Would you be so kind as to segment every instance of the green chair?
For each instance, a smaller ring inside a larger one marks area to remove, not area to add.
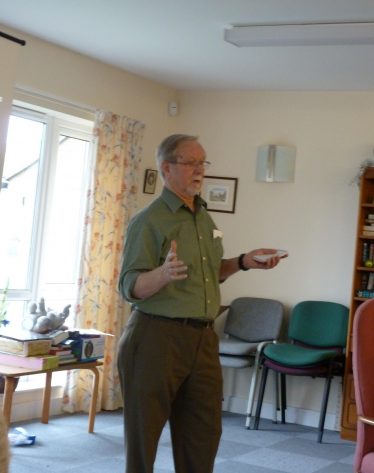
[[[318,443],[322,441],[323,432],[331,383],[334,375],[342,376],[344,369],[344,351],[346,344],[349,311],[347,307],[338,303],[322,301],[304,301],[297,304],[292,311],[289,324],[288,333],[289,343],[282,343],[267,345],[264,349],[262,356],[262,375],[260,384],[258,401],[255,416],[254,429],[258,430],[263,399],[269,369],[280,375],[281,420],[285,424],[286,396],[286,375],[316,377],[326,378],[321,408],[318,430]]]

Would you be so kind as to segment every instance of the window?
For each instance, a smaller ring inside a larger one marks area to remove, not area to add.
[[[7,317],[13,324],[22,324],[29,302],[44,297],[47,306],[60,312],[68,304],[75,305],[86,194],[93,152],[93,122],[45,110],[28,108],[23,104],[13,108],[9,123],[6,153],[0,195],[0,291],[7,288]],[[68,319],[70,326],[75,321]]]

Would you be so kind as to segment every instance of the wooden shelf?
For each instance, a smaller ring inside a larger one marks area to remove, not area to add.
[[[356,432],[357,416],[355,400],[353,375],[352,368],[352,352],[351,348],[352,340],[352,330],[354,317],[357,309],[361,303],[370,298],[357,296],[359,290],[367,290],[364,283],[370,274],[374,272],[374,268],[366,268],[362,263],[363,245],[366,240],[370,244],[374,244],[374,236],[363,235],[362,230],[369,214],[374,213],[374,167],[368,167],[361,177],[357,227],[356,233],[355,250],[355,263],[352,280],[352,289],[350,311],[346,349],[346,358],[344,378],[343,399],[343,404],[341,424],[341,437],[350,440],[355,440],[356,436]]]

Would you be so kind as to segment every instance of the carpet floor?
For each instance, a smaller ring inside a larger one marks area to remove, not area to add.
[[[355,444],[341,439],[338,432],[325,431],[322,444],[318,444],[316,430],[311,428],[292,424],[275,424],[267,420],[261,420],[259,431],[248,430],[244,429],[244,416],[223,412],[223,433],[213,473],[352,473],[352,468]],[[52,417],[47,425],[36,421],[13,424],[11,428],[22,427],[30,434],[36,435],[35,445],[11,447],[11,457],[10,473],[80,473],[84,472],[99,473],[109,471],[113,473],[124,473],[123,420],[121,411],[97,413],[94,434],[87,433],[88,423],[87,414],[77,414]],[[169,429],[165,427],[159,445],[154,473],[169,473],[174,472]]]

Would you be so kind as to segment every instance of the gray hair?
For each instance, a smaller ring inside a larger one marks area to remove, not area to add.
[[[176,150],[180,144],[186,141],[197,141],[199,137],[185,134],[173,134],[164,139],[157,148],[156,152],[156,156],[158,167],[162,175],[162,167],[161,169],[162,162],[167,161],[176,162]]]

